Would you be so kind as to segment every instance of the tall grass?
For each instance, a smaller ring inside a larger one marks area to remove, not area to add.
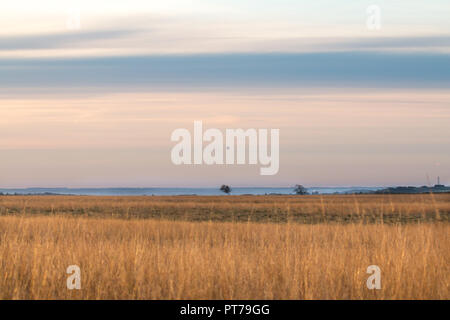
[[[99,198],[42,197],[28,198],[3,197],[0,221],[0,298],[5,299],[449,299],[450,278],[448,264],[450,260],[449,225],[447,221],[376,223],[355,219],[353,223],[330,222],[301,224],[292,219],[298,200],[272,199],[284,223],[253,222],[260,206],[270,206],[259,198],[246,202],[251,216],[244,222],[213,222],[212,218],[201,222],[164,220],[164,205],[172,211],[172,205],[153,203],[139,204],[141,198],[116,198],[111,203]],[[319,216],[330,214],[331,207],[345,209],[347,202],[355,203],[355,198],[350,196],[339,204],[339,196],[332,199],[326,197],[308,205],[319,210]],[[66,267],[77,264],[81,269],[81,290],[67,290],[66,285]],[[368,265],[378,265],[381,269],[381,290],[369,290],[366,286]],[[214,216],[216,210],[230,206],[219,201],[229,201],[229,197],[221,197],[213,206],[210,199],[198,197],[198,205],[208,208],[208,216]],[[397,204],[393,196],[393,209],[403,208],[402,214],[427,211],[427,202],[410,203],[410,209],[401,201]],[[151,205],[163,218],[136,219],[134,207],[140,205],[150,209]],[[191,216],[197,215],[194,198],[186,202],[175,201],[180,210]],[[436,202],[442,218],[448,198],[437,195]],[[368,209],[366,197],[357,197],[360,213]],[[75,211],[83,206],[86,212],[63,213],[61,208],[70,208]],[[237,221],[242,203],[232,207]],[[12,208],[21,203],[21,209],[14,213]],[[124,214],[118,215],[118,207],[124,208]],[[92,213],[93,208],[102,213],[97,216]],[[115,208],[117,215],[111,215],[111,208]],[[376,201],[375,205],[378,209],[382,205]],[[384,214],[391,210],[385,207]]]

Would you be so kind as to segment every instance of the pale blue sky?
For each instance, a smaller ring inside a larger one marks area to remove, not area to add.
[[[0,39],[0,187],[58,186],[62,187],[105,186],[214,186],[227,183],[237,186],[291,186],[297,183],[320,186],[425,184],[427,174],[432,177],[440,175],[443,183],[450,183],[450,1],[335,1],[327,0],[301,1],[211,0],[193,1],[86,0],[81,1],[51,0],[16,0],[2,3]],[[205,127],[228,128],[280,128],[280,172],[275,176],[262,177],[258,173],[259,167],[175,167],[170,160],[170,133],[178,127],[191,128],[194,120],[202,120]],[[378,5],[381,10],[381,29],[369,30],[366,25],[368,5]],[[79,29],[67,23],[79,14]]]

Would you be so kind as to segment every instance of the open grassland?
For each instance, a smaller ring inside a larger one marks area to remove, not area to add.
[[[16,196],[0,197],[0,299],[295,299],[449,299],[450,272],[449,213],[450,195],[366,196],[251,197],[49,197],[26,197]],[[81,269],[81,290],[67,290],[66,285],[66,267],[77,264]],[[368,265],[378,265],[381,269],[381,290],[367,290]]]
[[[386,223],[390,224],[440,221],[449,222],[450,210],[450,193],[444,194],[386,195],[337,195],[315,196],[162,196],[116,197],[69,196],[0,196],[0,215],[19,215],[23,216],[48,215],[66,215],[103,218],[179,220],[188,221],[240,222],[260,222],[335,223]]]

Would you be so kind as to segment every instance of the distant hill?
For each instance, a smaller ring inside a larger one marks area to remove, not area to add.
[[[449,187],[442,185],[436,185],[432,187],[425,186],[417,187],[411,186],[407,186],[391,187],[375,191],[372,193],[379,194],[415,194],[428,193],[432,192],[433,193],[437,193],[450,192],[450,187]]]

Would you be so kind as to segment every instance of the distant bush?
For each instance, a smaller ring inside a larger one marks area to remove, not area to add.
[[[308,193],[307,189],[304,186],[300,185],[296,185],[294,189],[294,192],[298,195],[307,195]]]

